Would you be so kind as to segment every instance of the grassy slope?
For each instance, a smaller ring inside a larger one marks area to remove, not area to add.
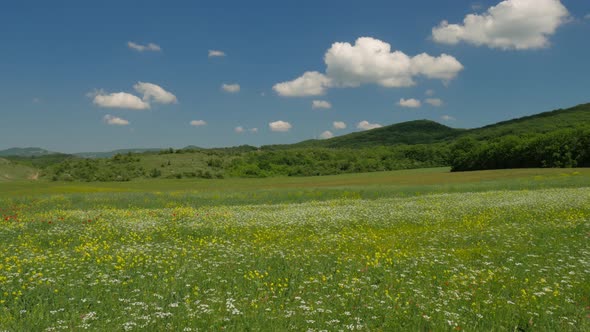
[[[38,172],[35,168],[16,163],[6,159],[0,158],[0,183],[11,181],[22,180],[33,178]]]

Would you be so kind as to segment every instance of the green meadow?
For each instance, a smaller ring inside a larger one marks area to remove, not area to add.
[[[20,180],[0,183],[0,331],[210,331],[552,331],[590,331],[590,169],[528,169],[451,173],[448,168],[427,169],[315,177],[284,177],[253,179],[162,179],[91,183]]]

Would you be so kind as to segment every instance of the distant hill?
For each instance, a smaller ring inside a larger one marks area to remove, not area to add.
[[[446,126],[430,120],[415,120],[391,125],[366,131],[353,133],[324,140],[309,140],[286,146],[282,146],[282,148],[309,148],[317,147],[330,148],[364,148],[374,146],[386,146],[404,144],[410,145],[417,144],[427,144],[450,140],[464,133],[465,129],[457,129]],[[274,146],[264,146],[263,148],[281,148],[278,144]]]
[[[590,127],[590,103],[580,105],[567,109],[561,109],[510,120],[474,129],[458,129],[449,127],[430,120],[419,120],[400,123],[366,131],[352,133],[324,140],[309,140],[293,144],[283,145],[273,145],[263,146],[262,149],[274,150],[281,149],[306,148],[365,148],[375,146],[389,146],[403,144],[410,145],[439,143],[450,142],[460,137],[469,136],[479,140],[487,140],[509,135],[515,135],[519,136],[550,132],[561,129],[568,129]]]
[[[12,148],[4,150],[0,150],[0,157],[11,156],[26,157],[37,156],[41,156],[53,154],[56,153],[41,148],[35,147],[29,147],[27,148]]]

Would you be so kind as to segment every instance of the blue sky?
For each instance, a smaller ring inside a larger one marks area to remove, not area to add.
[[[590,2],[577,0],[437,1],[416,0],[384,1],[300,1],[283,4],[276,1],[51,1],[22,1],[5,4],[0,12],[0,148],[35,146],[62,152],[100,151],[134,147],[183,147],[189,145],[209,147],[290,143],[307,139],[340,135],[363,129],[417,119],[431,119],[453,127],[476,127],[507,119],[590,102],[590,15]]]

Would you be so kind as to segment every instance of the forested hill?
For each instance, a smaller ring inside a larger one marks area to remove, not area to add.
[[[567,109],[561,109],[537,114],[501,122],[474,129],[458,129],[449,127],[430,120],[418,120],[395,124],[367,131],[358,132],[323,140],[309,140],[298,143],[286,145],[272,145],[261,147],[265,149],[319,148],[363,148],[379,146],[427,144],[449,142],[461,137],[469,136],[477,140],[489,140],[508,135],[525,136],[551,132],[557,130],[590,127],[590,103],[580,105]]]
[[[267,146],[278,148],[311,148],[315,147],[330,148],[364,148],[378,146],[386,146],[404,144],[408,145],[421,144],[430,144],[450,140],[461,135],[465,130],[451,128],[433,121],[427,120],[418,120],[395,124],[362,132],[357,132],[324,140],[309,140],[290,145],[276,146]]]
[[[551,132],[556,130],[565,129],[574,129],[590,127],[590,103],[586,103],[570,108],[546,112],[501,122],[479,128],[467,130],[462,134],[468,135],[476,139],[481,140],[493,139],[508,135],[515,135],[519,136]]]

